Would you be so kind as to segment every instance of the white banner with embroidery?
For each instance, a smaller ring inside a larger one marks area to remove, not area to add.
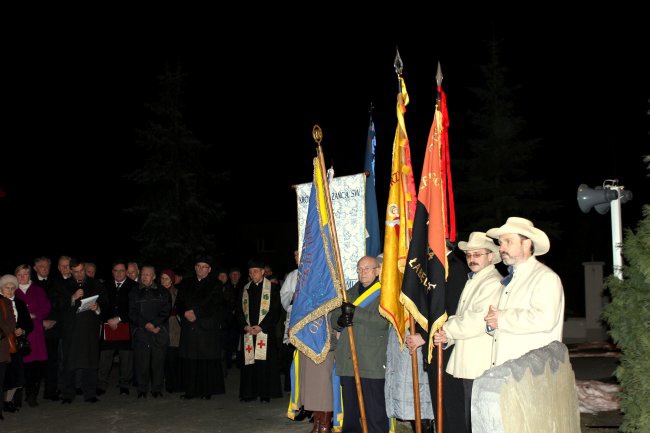
[[[365,255],[365,241],[366,237],[365,220],[365,173],[335,177],[329,185],[336,228],[345,281],[348,289],[358,281],[356,270],[357,261]],[[302,246],[311,189],[311,182],[296,185],[298,216],[298,234],[299,240],[298,245]]]

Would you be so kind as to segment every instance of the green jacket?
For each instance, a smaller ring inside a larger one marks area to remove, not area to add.
[[[379,296],[369,304],[365,307],[356,307],[353,318],[353,331],[360,377],[372,379],[385,379],[386,351],[389,322],[379,314]],[[332,312],[332,324],[335,329],[341,332],[335,352],[336,374],[340,376],[354,376],[354,372],[350,347],[349,334],[347,327],[341,330],[336,323],[341,311],[337,309]],[[359,296],[360,282],[347,291],[348,302],[353,303]]]

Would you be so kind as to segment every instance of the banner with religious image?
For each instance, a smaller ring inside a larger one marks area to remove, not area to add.
[[[365,255],[366,241],[365,189],[366,177],[364,173],[333,178],[329,185],[333,211],[344,276],[347,288],[351,287],[358,281],[356,269],[357,261]],[[299,238],[298,245],[302,247],[312,182],[296,185],[298,216],[298,234]]]

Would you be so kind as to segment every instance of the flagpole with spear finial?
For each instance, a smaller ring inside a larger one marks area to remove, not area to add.
[[[415,420],[415,433],[421,433],[421,410],[420,405],[419,382],[417,351],[413,351],[411,354],[412,380],[413,384],[414,408]],[[403,67],[403,63],[398,49],[396,47],[396,54],[394,62],[394,66],[398,79],[398,92],[401,93],[401,83],[400,79],[402,75]],[[414,333],[416,325],[414,317],[407,311],[411,333]],[[408,232],[408,228],[406,231],[408,241]]]
[[[443,408],[443,357],[442,344],[437,345],[437,385],[438,383],[437,392],[437,410],[438,418],[436,421],[437,427],[436,431],[442,433],[443,433],[443,418],[442,414]],[[440,62],[438,62],[436,76],[437,89],[439,89],[441,85],[443,77],[441,70]],[[436,101],[436,110],[440,102],[440,92],[437,92]]]
[[[329,218],[333,252],[337,270],[337,275],[340,285],[343,302],[347,302],[346,284],[345,283],[341,257],[338,244],[338,240],[333,212],[329,187],[327,180],[323,185],[326,198],[327,210]],[[354,336],[352,326],[348,326],[347,328],[356,385],[361,423],[363,433],[368,433],[364,401],[361,384]],[[317,145],[317,156],[322,173],[327,173],[321,143],[323,136],[322,130],[319,125],[314,125],[312,132],[312,136]]]

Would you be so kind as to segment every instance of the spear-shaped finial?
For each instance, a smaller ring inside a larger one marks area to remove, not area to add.
[[[438,61],[436,76],[437,87],[438,86],[440,86],[443,78],[443,75],[441,69],[440,62]]]
[[[322,130],[318,124],[315,124],[312,131],[312,136],[314,140],[317,144],[320,147],[323,136]]]
[[[397,47],[396,48],[396,54],[394,62],[394,66],[396,74],[399,76],[403,75],[402,74],[403,67],[403,63]]]

